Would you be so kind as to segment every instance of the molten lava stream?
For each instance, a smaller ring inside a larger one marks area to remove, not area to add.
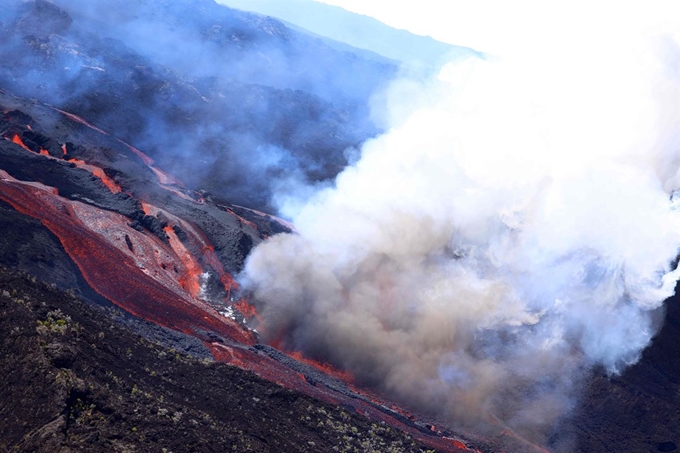
[[[151,170],[155,173],[160,184],[165,185],[175,185],[183,188],[185,187],[182,181],[171,175],[153,166],[148,165]]]
[[[49,106],[53,109],[61,113],[73,121],[83,125],[100,133],[104,135],[109,135],[108,133],[97,127],[93,125],[84,119],[79,116],[59,109],[52,106]]]
[[[308,358],[298,351],[286,352],[286,354],[297,361],[313,367],[328,375],[336,378],[349,385],[354,385],[355,379],[352,374],[347,371],[340,370],[327,363],[319,362]]]
[[[242,217],[237,214],[231,209],[227,207],[222,205],[218,205],[218,207],[220,207],[233,216],[242,224],[248,225],[249,226],[254,229],[254,231],[258,232],[258,228],[257,225],[250,221]]]
[[[140,158],[144,164],[150,168],[156,175],[160,184],[173,185],[177,185],[181,187],[185,187],[182,181],[171,175],[153,166],[154,162],[154,159],[138,149],[127,143],[122,140],[118,139],[118,141],[124,145]]]
[[[293,232],[297,231],[294,224],[290,222],[275,216],[253,209],[237,205],[233,206],[252,212],[261,217],[268,217],[276,221],[282,225],[288,228]]]
[[[86,163],[85,161],[76,159],[69,159],[69,162],[74,163],[79,167],[89,171],[95,176],[99,178],[109,189],[113,193],[118,193],[122,191],[121,187],[111,178],[107,176],[102,168],[92,165]]]
[[[99,294],[134,315],[160,325],[200,338],[210,349],[216,360],[228,362],[254,372],[264,378],[330,403],[350,407],[374,420],[386,422],[391,426],[402,430],[442,451],[459,452],[459,448],[441,438],[424,437],[419,431],[384,413],[369,402],[330,390],[324,386],[311,385],[296,372],[269,357],[246,348],[256,342],[253,335],[238,324],[189,298],[183,291],[171,289],[173,282],[163,276],[174,272],[155,264],[154,251],[168,248],[160,239],[132,229],[124,216],[60,197],[41,184],[18,181],[0,170],[0,199],[10,204],[18,211],[38,219],[59,238],[65,250],[78,267],[88,284]],[[215,342],[202,332],[212,332],[224,338],[228,344]],[[172,260],[173,253],[169,250],[164,260]],[[126,235],[133,246],[126,245]]]
[[[141,202],[141,206],[144,213],[151,216],[155,215],[155,208],[151,205],[145,202]]]
[[[341,404],[342,395],[336,394],[327,390],[324,386],[315,387],[308,383],[300,373],[265,355],[259,354],[250,349],[233,347],[218,343],[206,343],[216,360],[233,364],[240,368],[254,372],[263,378],[287,388],[299,391],[332,404]]]
[[[35,152],[34,151],[27,147],[21,138],[18,134],[14,134],[14,135],[11,140],[14,143],[18,145],[24,149],[31,152]],[[40,146],[38,154],[48,156],[50,156],[49,152],[41,147]],[[29,130],[33,130],[31,129],[29,128]]]
[[[156,265],[152,252],[143,251],[165,246],[160,240],[130,228],[128,219],[121,215],[60,197],[37,184],[21,182],[2,172],[0,182],[0,199],[12,205],[16,210],[39,220],[59,238],[65,250],[78,267],[88,284],[98,293],[115,304],[136,316],[166,327],[199,337],[203,335],[197,332],[214,332],[229,341],[247,345],[255,344],[254,336],[238,324],[190,298],[180,289],[174,291],[172,281],[162,276],[171,272]],[[123,236],[128,236],[133,244],[134,253],[128,248]]]
[[[354,391],[359,392],[355,387],[355,378],[350,372],[343,370],[339,370],[330,364],[314,360],[307,357],[300,351],[291,351],[286,348],[284,342],[284,332],[280,331],[273,339],[267,342],[269,345],[299,362],[305,364],[341,381]],[[261,320],[254,307],[244,300],[244,312],[254,312],[258,320]],[[268,328],[261,322],[258,329],[264,332]],[[244,315],[246,314],[239,309]]]
[[[162,187],[198,204],[204,204],[203,196],[198,195],[198,201],[177,190],[166,186],[173,185],[184,187],[184,184],[178,179],[171,175],[153,167],[154,160],[147,155],[122,140],[116,139],[121,143],[128,147],[134,153],[155,173]],[[59,109],[50,105],[52,109],[61,113],[71,120],[83,125],[104,135],[109,135],[107,132],[93,125],[79,116]],[[102,178],[104,182],[109,188],[113,187],[107,181]],[[67,154],[65,146],[62,149],[65,155]]]
[[[107,176],[102,168],[88,164],[84,160],[70,159],[69,162],[74,163],[80,168],[87,170],[102,181],[112,193],[118,193],[122,191],[122,188],[111,178]],[[15,134],[12,138],[11,141],[29,152],[35,152],[28,148],[19,135]],[[41,147],[37,154],[43,155],[47,157],[53,158],[49,153],[49,152]],[[66,145],[62,145],[62,150],[65,156],[66,154]]]
[[[242,298],[237,301],[233,303],[233,307],[237,309],[244,317],[248,323],[251,323],[253,319],[257,319],[258,325],[262,324],[262,319],[253,305],[249,303],[246,299]]]
[[[229,274],[225,272],[212,244],[202,230],[193,223],[182,219],[169,213],[165,214],[174,220],[185,232],[192,247],[197,250],[200,250],[200,255],[203,263],[207,264],[215,270],[225,286],[227,292],[235,287],[238,288],[237,284]]]
[[[203,232],[196,225],[191,222],[186,221],[166,211],[145,202],[141,202],[142,208],[146,215],[150,215],[154,216],[161,213],[173,223],[181,228],[186,234],[189,247],[182,244],[174,231],[170,232],[166,227],[166,232],[171,241],[172,248],[180,257],[184,256],[186,261],[185,264],[187,268],[192,268],[200,275],[203,271],[201,264],[208,266],[215,272],[223,285],[227,295],[227,301],[231,301],[232,293],[238,291],[239,287],[237,283],[229,273],[225,271],[215,251],[213,246]],[[201,254],[198,260],[191,254],[190,249]],[[191,266],[187,265],[189,261],[188,257],[192,257]],[[200,267],[200,272],[195,268]]]
[[[15,133],[11,140],[14,143],[18,145],[27,151],[34,152],[28,148],[24,143],[20,136],[16,134]]]
[[[172,227],[166,226],[164,229],[168,237],[171,246],[186,268],[186,273],[180,277],[179,281],[181,286],[194,298],[197,298],[200,291],[200,277],[203,272],[202,266],[198,263],[180,240]]]
[[[142,160],[145,165],[149,166],[153,165],[154,161],[152,158],[136,148],[130,145],[122,140],[118,139],[118,141],[127,147]]]
[[[155,161],[149,156],[138,149],[127,143],[119,139],[117,140],[124,145],[140,158],[145,165],[154,172],[161,187],[189,201],[199,204],[205,204],[205,201],[202,195],[194,192],[197,198],[193,198],[175,187],[185,188],[184,183],[176,177],[153,166]]]
[[[120,139],[116,139],[122,144],[129,148],[135,154],[155,173],[161,186],[166,190],[170,191],[181,197],[198,204],[206,204],[202,195],[197,194],[195,199],[171,186],[178,186],[184,188],[184,183],[175,177],[152,166],[154,161],[151,157]],[[76,115],[59,109],[53,106],[49,106],[53,109],[61,113],[71,120],[83,125],[104,135],[109,135],[107,132],[93,125],[84,119]],[[105,184],[110,188],[114,187],[102,178]],[[62,149],[65,156],[67,153],[64,145]]]

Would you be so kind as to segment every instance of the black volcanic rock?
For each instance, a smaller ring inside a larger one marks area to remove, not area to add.
[[[8,141],[4,140],[0,142],[0,158],[3,162],[1,168],[5,170],[18,179],[26,181],[36,181],[58,189],[60,194],[71,199],[78,199],[88,204],[119,213],[128,217],[132,217],[141,212],[139,203],[123,193],[111,193],[103,184],[99,178],[94,177],[90,172],[75,167],[71,164],[62,160],[46,159],[36,154],[31,153]]]
[[[562,431],[556,437],[571,437],[577,451],[628,452],[635,453],[665,451],[675,451],[676,445],[680,443],[680,357],[677,352],[680,339],[680,286],[677,286],[675,295],[666,302],[665,318],[662,329],[652,343],[643,353],[640,361],[623,372],[622,376],[608,377],[602,374],[595,374],[588,381],[572,419],[561,427]],[[659,315],[664,314],[662,309]]]
[[[0,66],[0,88],[21,96],[40,100],[77,114],[151,155],[161,168],[174,174],[194,189],[203,188],[246,206],[267,207],[273,189],[291,181],[312,182],[332,178],[348,163],[343,152],[377,133],[368,115],[368,98],[396,73],[395,66],[362,59],[350,53],[337,51],[309,36],[289,29],[273,19],[220,7],[211,0],[194,1],[74,0],[22,4],[19,0],[8,0],[7,13],[16,15],[0,38],[0,57],[7,63]],[[44,22],[47,27],[39,34],[25,32]]]
[[[30,6],[29,10],[20,17],[16,26],[17,30],[22,34],[27,35],[32,34],[36,35],[63,34],[68,30],[73,21],[67,12],[47,0],[36,0]]]
[[[42,225],[40,221],[20,213],[4,202],[0,201],[0,252],[0,265],[9,266],[13,268],[31,272],[40,276],[43,281],[50,283],[59,284],[62,289],[78,288],[78,270],[66,253],[63,251],[58,239]]]
[[[34,367],[33,358],[41,360],[40,373],[55,376],[83,367],[77,378],[85,382],[93,368],[102,372],[111,363],[134,360],[139,351],[125,340],[115,339],[112,346],[92,343],[90,335],[97,330],[107,336],[114,326],[121,325],[141,337],[184,354],[203,359],[211,358],[232,363],[230,347],[237,356],[234,364],[255,371],[273,381],[327,401],[341,401],[341,423],[334,419],[325,432],[328,410],[299,419],[322,440],[311,438],[288,449],[288,440],[270,441],[284,431],[268,431],[266,446],[258,446],[254,451],[316,451],[338,445],[347,450],[365,445],[413,451],[412,444],[380,444],[381,438],[397,427],[447,452],[452,449],[441,433],[434,433],[392,411],[332,379],[323,377],[324,372],[281,354],[260,354],[254,346],[258,336],[243,325],[248,307],[238,287],[224,271],[239,272],[250,249],[271,233],[271,226],[263,233],[258,229],[274,222],[270,216],[240,207],[242,218],[231,210],[236,207],[205,192],[196,193],[158,177],[148,168],[150,164],[112,136],[97,131],[43,105],[0,93],[0,110],[8,113],[0,119],[0,168],[3,172],[0,179],[0,225],[6,240],[1,242],[0,263],[32,272],[39,278],[106,308],[98,313],[102,328],[88,324],[96,316],[87,311],[85,324],[66,304],[47,305],[51,295],[22,296],[14,302],[36,300],[45,308],[34,321],[42,356],[11,339],[4,350],[15,349],[0,366]],[[9,389],[0,399],[10,409],[18,406],[12,395],[20,395],[32,405],[14,417],[6,416],[0,404],[0,449],[8,444],[22,451],[57,451],[70,440],[69,448],[87,451],[118,450],[117,442],[144,428],[144,439],[175,439],[175,430],[168,431],[163,417],[158,425],[148,424],[153,415],[143,411],[135,418],[140,406],[155,404],[148,400],[132,407],[118,397],[142,388],[140,375],[128,367],[121,372],[132,381],[110,394],[111,375],[98,387],[108,387],[104,397],[87,400],[87,406],[103,407],[94,420],[111,422],[108,429],[98,422],[88,428],[79,425],[83,413],[80,404],[90,396],[82,385],[68,386],[76,379],[70,373],[67,387],[36,378],[29,369],[18,371],[0,383]],[[68,153],[90,165],[98,165],[117,180],[123,192],[115,192],[85,167],[26,148],[12,141],[32,137],[66,146]],[[103,365],[72,343],[45,336],[65,333],[70,319],[88,327],[71,331],[79,339],[86,338],[85,348],[107,348]],[[353,432],[351,438],[337,437],[352,429],[345,414],[358,412],[371,417],[368,433]],[[201,428],[187,428],[181,439],[191,438],[191,444],[172,443],[172,448],[201,452],[202,446],[193,448]],[[199,376],[200,388],[233,376],[214,375],[202,368],[185,373]],[[209,443],[223,450],[223,438],[240,448],[240,437],[231,437],[223,432]],[[192,297],[185,279],[200,273],[200,292]],[[183,401],[199,390],[175,387],[175,400]],[[164,234],[169,226],[178,239],[161,244],[152,235]],[[291,402],[265,409],[289,417]],[[22,324],[0,305],[1,318],[22,329]],[[102,435],[107,439],[88,450],[79,434],[88,440]],[[235,411],[222,421],[228,430],[241,429],[234,421]],[[21,385],[24,380],[45,390],[37,395]],[[210,405],[201,399],[195,411],[211,412]],[[10,299],[21,284],[6,286]],[[263,399],[251,387],[247,398]],[[37,407],[44,398],[54,398],[39,411]],[[198,261],[201,268],[189,267],[188,259]],[[228,401],[217,394],[205,399]],[[60,414],[78,414],[74,421]],[[123,423],[132,418],[134,425]]]
[[[0,451],[51,453],[61,451],[101,452],[152,451],[201,452],[295,452],[364,451],[423,452],[427,449],[399,431],[372,422],[361,415],[330,404],[325,404],[261,379],[250,373],[231,366],[193,358],[144,340],[112,320],[102,309],[96,309],[19,273],[0,268],[0,365],[4,371],[0,375]]]
[[[197,227],[212,246],[222,268],[234,274],[240,271],[251,248],[270,235],[291,231],[268,215],[247,209],[267,206],[274,186],[287,182],[324,180],[337,174],[347,163],[342,152],[376,133],[367,116],[366,98],[395,72],[393,67],[332,50],[274,20],[218,7],[212,1],[64,0],[27,2],[6,0],[0,20],[0,136],[0,168],[21,181],[40,182],[56,189],[63,198],[120,214],[136,231],[168,241],[164,228],[170,216],[145,214],[142,201],[189,222],[188,230],[172,225],[181,242],[187,242],[189,228]],[[336,445],[361,448],[358,435],[345,439],[354,426],[365,439],[374,434],[384,441],[383,450],[406,438],[374,429],[362,418],[322,404],[228,366],[206,363],[212,354],[200,338],[226,343],[217,333],[196,331],[199,338],[148,322],[116,309],[89,284],[60,241],[42,222],[0,201],[0,264],[31,273],[39,280],[73,291],[79,298],[107,307],[103,312],[9,270],[0,272],[0,451],[128,451],[132,450],[221,451],[235,446],[237,451],[329,451]],[[664,328],[638,363],[616,379],[597,373],[587,379],[572,418],[556,428],[547,445],[554,450],[633,452],[675,451],[680,441],[680,362],[676,359],[680,336],[680,306],[676,296],[669,301]],[[315,388],[337,385],[322,374],[274,349],[260,345],[252,348],[300,373]],[[120,139],[135,145],[188,185],[162,184],[153,170]],[[80,159],[97,166],[124,190],[113,194],[100,178],[64,159]],[[215,268],[207,266],[211,307],[218,311],[226,307]],[[100,131],[54,108],[78,114]],[[10,142],[16,133],[30,151]],[[125,250],[139,251],[125,235]],[[44,148],[51,157],[36,154]]]

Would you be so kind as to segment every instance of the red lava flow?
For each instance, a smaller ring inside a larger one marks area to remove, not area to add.
[[[16,134],[15,133],[11,140],[14,143],[18,145],[24,149],[28,151],[32,152],[24,143],[20,136]]]
[[[249,226],[255,230],[253,231],[258,231],[258,229],[257,225],[250,221],[242,217],[237,214],[231,209],[225,206],[219,205],[218,206],[223,209],[230,214],[237,218],[238,221],[242,224],[248,225]]]
[[[106,174],[102,168],[92,165],[86,163],[85,161],[77,159],[69,159],[69,162],[74,163],[80,168],[84,169],[90,172],[95,176],[99,178],[107,187],[112,193],[118,193],[122,191],[121,187],[111,178],[108,176]]]
[[[152,170],[157,177],[160,185],[165,189],[172,192],[181,197],[198,204],[204,204],[206,200],[199,194],[194,198],[184,193],[173,186],[184,188],[183,182],[171,175],[153,166],[154,160],[143,152],[121,140],[116,139],[121,143],[128,147],[134,153]],[[50,106],[54,110],[59,112],[71,120],[83,125],[104,135],[109,135],[107,132],[93,125],[81,117],[72,113]],[[65,146],[62,149],[65,156],[67,154]],[[108,185],[108,182],[104,181]]]
[[[113,193],[118,193],[122,191],[121,187],[111,178],[107,175],[102,168],[88,164],[85,161],[76,159],[71,159],[68,161],[75,164],[80,168],[82,168],[88,171],[100,179],[109,190]],[[14,134],[11,141],[29,152],[35,152],[28,148],[18,134]],[[38,154],[48,157],[53,158],[48,151],[40,147]],[[65,156],[67,153],[65,143],[61,148]]]
[[[158,239],[130,228],[125,217],[84,204],[59,197],[52,189],[40,184],[19,181],[0,170],[0,199],[9,203],[18,211],[38,219],[57,236],[90,285],[101,295],[127,311],[141,318],[203,339],[216,359],[256,373],[263,378],[329,403],[346,405],[376,421],[385,421],[388,425],[402,430],[438,449],[451,452],[470,451],[439,437],[425,437],[422,433],[379,410],[370,402],[329,391],[323,386],[313,386],[302,376],[279,362],[246,348],[257,343],[252,333],[233,321],[220,315],[207,305],[193,299],[173,280],[175,268],[182,274],[185,265],[177,255]],[[211,332],[222,336],[227,343],[219,343],[207,340],[202,332]],[[322,364],[312,364],[327,373],[328,368]],[[132,244],[132,251],[125,243],[126,234]],[[310,363],[308,359],[297,354],[297,359]],[[154,209],[148,204],[145,209],[150,212]],[[340,378],[348,377],[339,373]]]
[[[247,210],[256,214],[262,217],[270,217],[279,223],[287,227],[292,231],[297,231],[294,224],[278,217],[268,214],[264,213],[260,211],[237,205],[233,205],[239,208]]]
[[[109,135],[108,133],[97,127],[93,125],[84,119],[77,115],[64,111],[52,106],[49,106],[53,109],[61,113],[73,121],[86,126],[89,128],[94,130],[104,135]]]
[[[171,192],[180,197],[192,202],[199,204],[205,204],[205,201],[202,195],[194,192],[194,197],[188,195],[178,188],[184,189],[185,187],[184,183],[176,177],[153,166],[154,161],[151,157],[129,144],[119,139],[117,140],[124,145],[140,158],[145,165],[154,172],[160,185],[162,188]]]
[[[153,249],[166,246],[159,241],[155,242],[152,238],[129,227],[126,218],[117,214],[101,210],[84,204],[63,199],[54,193],[36,185],[23,183],[2,172],[0,183],[0,198],[11,205],[18,211],[38,219],[59,238],[66,251],[76,264],[86,280],[98,293],[120,307],[139,317],[194,336],[201,336],[199,331],[214,332],[223,336],[226,340],[245,345],[256,344],[253,334],[231,320],[220,315],[206,304],[199,304],[187,295],[182,297],[181,290],[174,290],[160,274],[171,272],[174,267],[180,269],[184,267],[179,259],[167,270],[157,265]],[[134,244],[135,253],[129,251],[123,238],[126,234]]]
[[[343,404],[370,418],[404,431],[431,446],[447,452],[475,452],[457,439],[434,436],[428,436],[377,409],[382,403],[375,398],[374,403],[332,392],[322,386],[311,385],[301,373],[294,371],[275,360],[246,348],[257,343],[253,333],[230,319],[219,314],[211,307],[198,299],[203,265],[208,265],[217,273],[229,297],[239,287],[229,273],[225,272],[212,247],[201,231],[192,224],[163,211],[170,221],[187,233],[188,245],[183,243],[171,225],[165,227],[170,247],[154,236],[142,233],[129,227],[127,219],[120,215],[60,197],[56,189],[37,183],[19,181],[0,169],[0,199],[12,205],[17,211],[38,219],[59,238],[65,250],[78,267],[88,284],[103,297],[136,316],[202,339],[215,359],[252,371],[264,378],[332,404]],[[200,204],[203,200],[199,193],[197,201],[173,186],[184,187],[180,180],[152,166],[154,160],[135,148],[121,141],[155,172],[161,187]],[[353,390],[354,379],[351,374],[305,357],[298,351],[287,352],[290,357],[344,382]],[[100,168],[72,158],[73,163],[97,176],[114,194],[121,191],[121,187]],[[232,304],[248,319],[259,318],[256,309],[243,298]],[[70,119],[103,134],[108,134],[80,117],[52,107]],[[228,343],[219,343],[203,338],[210,332],[220,334]],[[160,210],[149,204],[141,203],[146,215],[156,215]],[[32,153],[18,134],[10,140]],[[227,209],[243,223],[257,230],[256,225]],[[49,156],[49,152],[41,148],[38,154]],[[275,218],[283,224],[294,230],[293,225]],[[62,153],[67,156],[66,145],[61,145]],[[368,393],[360,392],[366,399],[372,399]],[[394,411],[407,414],[406,418],[414,418],[404,411]],[[266,214],[250,210],[261,217]]]
[[[168,237],[171,246],[184,265],[186,271],[179,279],[180,285],[194,298],[198,297],[200,290],[200,277],[203,272],[202,268],[182,243],[171,226],[166,226],[164,230]]]
[[[295,351],[291,352],[286,352],[289,356],[300,362],[311,366],[330,376],[334,377],[350,385],[354,385],[354,377],[349,372],[340,370],[327,363],[319,362],[306,357],[300,352]]]

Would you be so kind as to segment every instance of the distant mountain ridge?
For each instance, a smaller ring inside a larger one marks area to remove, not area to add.
[[[288,28],[312,37],[322,42],[326,46],[338,51],[352,53],[366,60],[374,61],[382,64],[397,65],[401,63],[399,61],[389,58],[370,50],[357,47],[348,44],[311,31],[280,18],[275,18]]]
[[[217,2],[236,8],[274,17],[319,35],[362,49],[371,51],[390,59],[418,67],[435,67],[451,59],[466,56],[480,56],[480,53],[470,48],[452,45],[438,41],[428,36],[419,36],[403,30],[393,28],[371,17],[350,12],[340,7],[329,5],[311,0],[291,0],[283,2],[279,0],[216,0]]]

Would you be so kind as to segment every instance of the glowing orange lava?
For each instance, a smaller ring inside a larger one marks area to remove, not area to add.
[[[140,158],[147,167],[154,172],[161,187],[166,190],[171,192],[180,197],[192,202],[199,204],[205,204],[204,197],[199,193],[192,191],[193,197],[178,188],[184,189],[185,187],[184,183],[176,177],[153,166],[155,161],[151,157],[129,144],[119,139],[117,140],[124,145]]]
[[[41,184],[18,181],[0,169],[0,199],[12,205],[17,211],[38,219],[59,238],[65,250],[79,268],[86,281],[96,292],[134,315],[166,327],[196,336],[198,331],[216,332],[231,341],[244,345],[251,345],[255,343],[253,335],[241,326],[204,305],[192,300],[173,289],[162,277],[163,270],[156,267],[153,249],[164,246],[160,240],[130,228],[128,219],[121,215],[62,198]],[[129,250],[123,238],[127,234],[135,245],[135,253]]]
[[[326,374],[334,377],[346,383],[353,384],[354,382],[354,378],[351,373],[337,369],[329,364],[315,361],[304,356],[301,352],[295,351],[286,353],[291,357],[300,362],[318,369]]]
[[[180,187],[184,187],[184,184],[180,180],[173,176],[153,166],[149,165],[149,167],[156,175],[160,184],[169,185],[176,185]]]
[[[177,250],[189,252],[170,227],[166,230],[172,242],[177,241],[173,250],[155,236],[135,230],[129,226],[129,219],[121,215],[60,197],[50,188],[39,183],[19,181],[0,169],[0,199],[11,204],[16,210],[39,220],[57,237],[88,283],[97,293],[136,316],[166,327],[197,337],[209,348],[214,358],[254,372],[263,378],[329,403],[348,407],[374,420],[404,431],[443,452],[471,451],[436,435],[427,435],[400,420],[393,417],[366,400],[331,391],[323,385],[312,385],[298,372],[250,347],[255,343],[255,336],[237,323],[219,314],[206,304],[191,299],[179,287],[175,289],[176,279],[163,276],[174,273],[172,261],[177,268],[190,266],[177,261]],[[292,357],[345,381],[354,380],[348,374],[335,370],[329,365],[309,360],[294,352]],[[188,236],[187,242],[203,240],[185,221],[181,226]],[[204,332],[218,334],[226,342],[216,342]],[[209,244],[203,244],[202,252],[209,255],[214,252]],[[232,279],[224,277],[222,281],[232,288]],[[158,209],[148,204],[145,208],[150,213]],[[126,244],[125,236],[135,247],[129,248]]]
[[[229,273],[225,271],[215,251],[213,246],[200,228],[193,223],[182,219],[169,212],[165,211],[147,203],[142,203],[142,208],[147,215],[156,215],[160,212],[175,225],[179,226],[186,233],[186,244],[180,244],[188,256],[191,256],[194,262],[201,270],[198,275],[207,267],[211,268],[217,275],[224,287],[227,294],[226,300],[231,301],[232,294],[238,290],[238,284]],[[174,230],[171,233],[176,237]],[[170,234],[167,235],[172,238]]]
[[[11,141],[16,144],[20,146],[24,149],[32,152],[24,143],[20,136],[16,134],[12,137]]]
[[[200,291],[200,277],[203,272],[202,266],[198,263],[177,236],[177,235],[171,226],[166,226],[164,230],[168,236],[169,240],[171,246],[186,268],[186,272],[179,279],[180,284],[192,297],[196,298]]]
[[[118,140],[119,142],[123,144],[141,159],[145,165],[149,166],[153,165],[154,161],[152,158],[136,148],[123,141],[119,139]]]
[[[450,439],[451,442],[455,447],[466,450],[468,449],[466,445],[462,442],[456,439]]]
[[[76,115],[59,109],[54,107],[51,107],[55,110],[61,113],[73,121],[86,126],[104,135],[108,135],[108,133],[97,127],[93,125],[84,119]]]
[[[155,173],[162,187],[167,190],[171,191],[186,199],[199,204],[203,204],[206,202],[200,194],[196,194],[196,198],[191,197],[171,186],[184,187],[184,184],[177,178],[152,166],[154,160],[143,152],[123,141],[124,140],[116,139],[121,143],[128,147],[134,153]],[[49,106],[64,115],[71,120],[96,131],[104,135],[109,135],[107,132],[93,125],[86,120],[77,115],[64,111],[53,106]],[[100,177],[105,184],[111,189],[113,193],[119,193],[121,190],[114,181],[106,176],[102,170],[98,174],[93,172],[96,176]],[[61,147],[65,155],[67,154],[65,144]],[[24,146],[25,150],[29,148]]]
[[[142,209],[146,215],[154,215],[153,212],[153,206],[147,203],[143,202],[141,202]]]
[[[88,164],[85,161],[76,159],[69,159],[69,162],[74,163],[80,168],[85,169],[89,171],[95,176],[101,179],[101,180],[109,189],[113,193],[118,193],[122,191],[121,187],[111,178],[106,175],[103,169],[99,167]]]
[[[249,322],[255,319],[261,324],[262,320],[254,306],[244,299],[243,298],[232,304],[245,318]]]
[[[18,211],[40,220],[59,240],[82,274],[85,280],[97,293],[134,315],[160,325],[200,338],[209,349],[216,360],[226,362],[254,372],[266,379],[330,403],[346,405],[376,421],[383,421],[414,436],[445,452],[473,451],[456,439],[425,435],[412,427],[378,409],[366,400],[331,392],[324,385],[311,385],[302,374],[249,347],[256,343],[255,336],[241,325],[219,314],[207,304],[196,299],[200,291],[200,275],[209,266],[217,273],[230,299],[232,292],[238,291],[238,284],[223,268],[211,244],[197,226],[163,211],[173,225],[179,226],[187,235],[184,244],[170,225],[164,228],[171,247],[153,235],[130,228],[128,219],[124,216],[60,197],[56,189],[38,183],[19,181],[0,169],[0,199],[10,204]],[[349,373],[305,357],[299,351],[292,351],[289,356],[338,379],[353,387],[354,377]],[[72,158],[73,163],[97,176],[114,194],[121,191],[121,187],[100,168]],[[181,185],[180,181],[152,167],[162,187],[186,198],[192,198],[167,184]],[[259,317],[254,306],[242,299],[232,304],[247,317]],[[75,115],[58,110],[69,118],[103,134],[108,134]],[[126,144],[149,167],[154,159]],[[148,216],[156,214],[162,210],[143,202],[141,207]],[[30,152],[18,134],[10,140]],[[204,332],[217,333],[226,343],[216,342]],[[258,229],[253,223],[239,217],[243,224]],[[204,199],[198,194],[194,202],[201,203]],[[49,155],[42,147],[38,154]],[[67,155],[65,143],[60,149]]]
[[[232,215],[237,218],[238,221],[242,224],[248,225],[256,231],[258,231],[258,229],[257,225],[250,221],[242,217],[237,214],[231,209],[225,206],[219,205],[217,205],[221,208],[225,210]]]
[[[18,134],[14,134],[11,140],[14,143],[20,146],[24,149],[30,152],[34,152],[34,151],[27,147],[21,138]],[[43,148],[41,147],[40,146],[38,154],[48,156],[50,156],[49,152]]]
[[[275,216],[253,209],[237,205],[233,205],[236,207],[247,210],[261,217],[269,217],[274,220],[288,228],[292,231],[296,231],[296,227],[292,223]]]

